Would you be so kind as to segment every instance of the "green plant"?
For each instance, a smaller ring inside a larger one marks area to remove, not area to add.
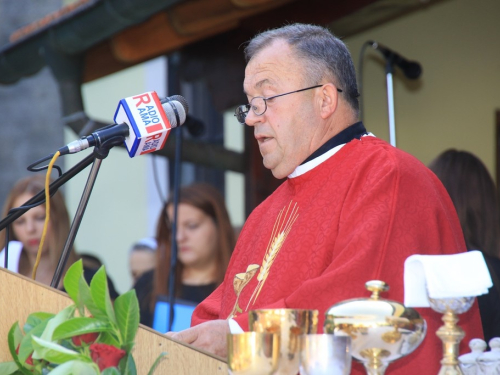
[[[112,303],[109,294],[105,268],[101,267],[93,277],[89,286],[83,276],[83,267],[80,260],[69,268],[64,279],[64,287],[74,303],[56,314],[37,312],[30,314],[21,330],[18,321],[11,328],[8,335],[8,344],[13,361],[0,363],[0,374],[5,375],[34,375],[136,375],[137,371],[132,351],[139,324],[139,305],[134,289],[120,296]],[[157,359],[148,373],[153,373],[160,360],[166,353],[162,353]]]

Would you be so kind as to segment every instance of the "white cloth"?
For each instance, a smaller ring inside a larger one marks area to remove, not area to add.
[[[10,241],[8,247],[9,251],[8,256],[8,270],[18,273],[19,269],[19,262],[21,254],[22,248],[22,243],[18,241]],[[5,247],[0,253],[0,267],[4,268],[5,260]]]
[[[229,326],[231,334],[235,334],[244,333],[244,331],[238,323],[233,319],[228,319]]]
[[[490,275],[481,251],[474,250],[463,253],[450,255],[413,255],[407,258],[404,265],[404,287],[405,291],[404,304],[408,307],[430,307],[428,296],[432,298],[448,298],[477,296],[488,293],[488,289],[493,285]]]

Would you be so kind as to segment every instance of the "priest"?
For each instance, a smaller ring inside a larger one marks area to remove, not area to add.
[[[249,103],[238,107],[235,114],[240,122],[253,128],[265,166],[279,179],[287,178],[279,188],[252,212],[242,230],[223,283],[195,309],[190,330],[169,334],[175,338],[222,356],[226,356],[226,336],[228,332],[248,331],[248,312],[255,309],[276,308],[319,309],[319,327],[322,332],[325,311],[332,305],[346,299],[370,296],[364,286],[366,281],[377,279],[389,283],[390,289],[383,297],[402,302],[404,298],[403,267],[405,259],[412,254],[450,254],[465,251],[464,240],[454,207],[446,191],[435,175],[414,157],[392,146],[368,132],[359,120],[358,93],[353,63],[346,45],[324,28],[312,25],[292,24],[278,29],[267,31],[253,38],[245,49],[247,63],[243,87]],[[428,334],[421,346],[411,355],[391,364],[391,374],[416,375],[438,373],[442,356],[441,342],[434,333],[441,324],[440,315],[428,309],[420,309],[428,324]],[[476,305],[467,313],[460,316],[461,325],[468,335],[462,342],[465,346],[470,338],[483,336],[478,309]],[[362,366],[353,365],[353,374],[364,374]]]

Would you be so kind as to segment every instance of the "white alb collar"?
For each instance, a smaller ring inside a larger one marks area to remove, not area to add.
[[[339,151],[345,144],[345,143],[337,146],[331,149],[323,154],[312,160],[304,164],[298,166],[287,178],[294,178],[299,176],[313,169],[328,159]],[[367,136],[371,136],[375,137],[375,135],[369,132],[361,137]]]

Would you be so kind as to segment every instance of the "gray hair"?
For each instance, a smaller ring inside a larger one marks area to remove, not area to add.
[[[359,111],[358,94],[355,70],[351,55],[345,44],[327,29],[320,26],[304,24],[291,24],[280,28],[269,30],[259,34],[252,39],[244,50],[247,63],[259,52],[276,40],[283,40],[288,43],[298,58],[302,62],[305,72],[304,76],[311,85],[318,84],[325,78],[332,81],[342,92],[343,96],[358,117]]]
[[[141,239],[132,245],[130,252],[137,251],[145,251],[156,252],[157,246],[157,242],[155,238],[150,237],[146,237]]]

